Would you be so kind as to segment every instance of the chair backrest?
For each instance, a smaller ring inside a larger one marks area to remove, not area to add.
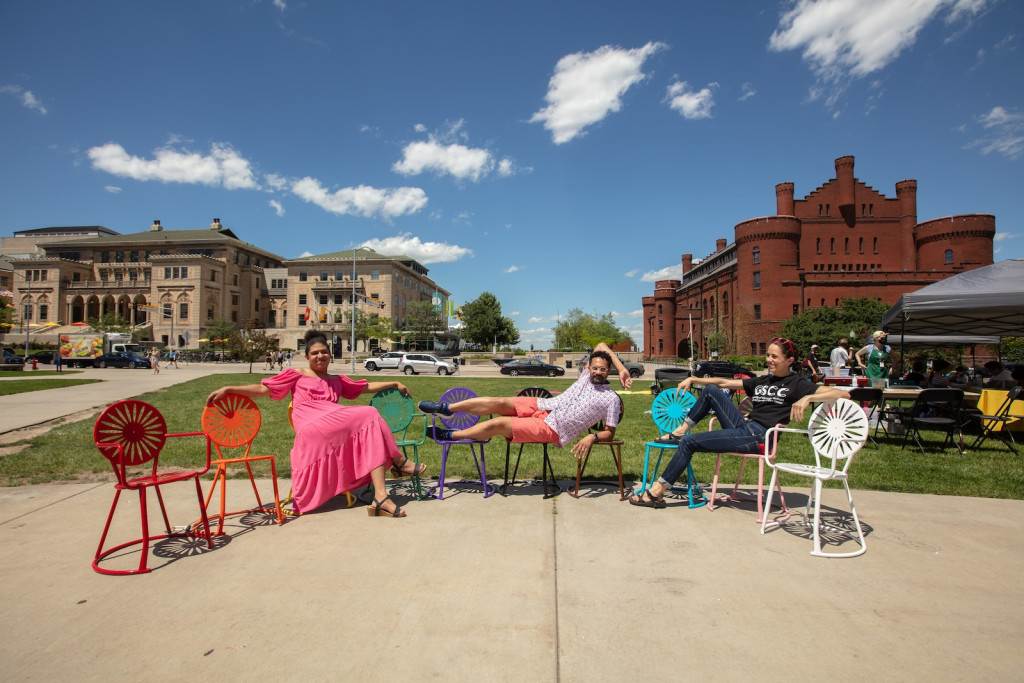
[[[616,397],[619,403],[619,411],[616,426],[616,430],[621,423],[624,416],[624,403],[620,395],[616,394]],[[594,433],[599,432],[604,430],[604,420],[602,419],[589,428],[588,432]]]
[[[1005,417],[1009,416],[1012,404],[1019,399],[1024,387],[1020,386],[1015,386],[1009,390],[1005,399],[995,413],[995,416],[1000,417]]]
[[[695,403],[695,399],[691,393],[672,390],[667,390],[659,393],[655,398],[652,405],[651,414],[655,424],[661,433],[666,434],[670,433],[680,425]]]
[[[923,390],[919,393],[911,410],[911,417],[920,417],[929,412],[941,414],[945,416],[954,417],[959,410],[964,396],[963,390],[952,388],[929,388]]]
[[[370,405],[378,410],[392,433],[404,432],[410,425],[416,412],[415,404],[412,398],[404,395],[397,389],[391,388],[376,393],[370,400]]]
[[[855,453],[862,448],[869,436],[869,426],[867,417],[861,407],[855,402],[845,399],[839,399],[833,403],[823,403],[814,410],[808,424],[807,432],[819,467],[828,466],[835,470],[839,460],[845,460],[842,469],[846,471]],[[830,465],[823,465],[823,460],[829,461]]]
[[[527,387],[517,392],[516,396],[522,396],[544,398],[552,398],[552,393],[544,387]]]
[[[113,404],[102,411],[94,426],[94,440],[101,454],[109,460],[122,483],[124,483],[124,471],[126,467],[134,467],[156,460],[166,441],[167,435],[167,426],[162,414],[150,404],[137,400],[124,400]]]
[[[479,420],[480,416],[463,413],[456,413],[450,416],[443,416],[438,414],[434,414],[434,418],[440,420],[445,427],[454,431],[464,430],[476,424]],[[444,403],[453,403],[468,399],[477,397],[477,394],[468,388],[460,387],[453,387],[442,394],[438,401]]]
[[[220,448],[238,448],[244,446],[249,446],[260,430],[261,424],[261,414],[257,406],[250,398],[235,394],[228,394],[213,404],[205,407],[201,419],[202,428],[220,452]]]

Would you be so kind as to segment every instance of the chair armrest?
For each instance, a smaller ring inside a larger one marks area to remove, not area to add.
[[[206,447],[205,467],[199,474],[201,475],[206,473],[210,469],[211,463],[211,440],[208,434],[201,432],[192,432],[188,433],[170,433],[166,434],[167,439],[168,438],[200,436],[205,439]]]

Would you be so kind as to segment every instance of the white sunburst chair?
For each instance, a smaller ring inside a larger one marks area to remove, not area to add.
[[[825,557],[854,557],[866,552],[866,541],[853,502],[847,476],[853,457],[866,443],[869,433],[868,421],[862,408],[850,400],[840,399],[832,403],[823,403],[814,410],[805,430],[773,426],[766,437],[768,442],[771,432],[804,434],[809,437],[815,456],[815,465],[767,461],[772,473],[765,510],[769,510],[779,471],[814,479],[814,484],[804,515],[803,523],[813,528],[813,548],[810,554]],[[824,481],[837,480],[842,482],[848,501],[856,535],[847,530],[821,523],[821,495]],[[821,530],[823,526],[828,530],[847,536],[859,544],[858,550],[842,553],[826,553],[822,551]],[[761,534],[769,525],[780,526],[785,522],[781,519],[769,520],[769,515],[765,514],[762,521]],[[813,518],[809,513],[813,501]]]

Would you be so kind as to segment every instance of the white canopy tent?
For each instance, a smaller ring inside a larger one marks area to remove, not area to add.
[[[1024,259],[1011,259],[959,274],[902,296],[883,316],[880,328],[893,335],[939,335],[1024,336]]]

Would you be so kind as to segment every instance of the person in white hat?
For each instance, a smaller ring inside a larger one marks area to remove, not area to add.
[[[873,343],[866,345],[858,351],[856,355],[858,363],[865,368],[865,375],[869,378],[881,379],[887,377],[890,370],[889,356],[890,348],[886,343],[886,332],[879,330],[872,334]]]

